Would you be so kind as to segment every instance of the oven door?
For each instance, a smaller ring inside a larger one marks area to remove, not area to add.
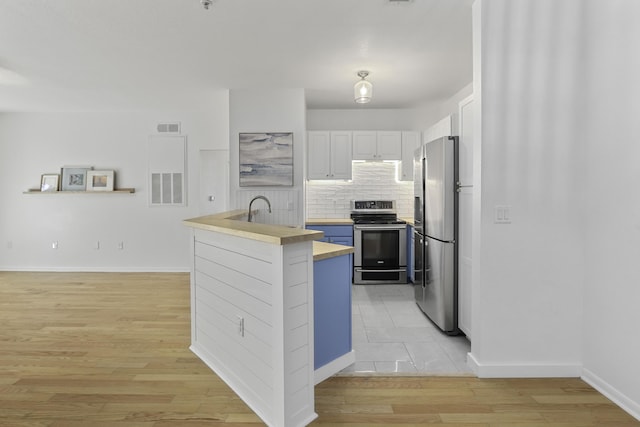
[[[381,283],[407,283],[406,260],[406,224],[355,224],[354,229],[354,244],[355,248],[354,259],[354,284]]]

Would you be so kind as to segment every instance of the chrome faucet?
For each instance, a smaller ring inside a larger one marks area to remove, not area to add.
[[[250,201],[249,206],[248,218],[248,222],[251,222],[252,218],[252,206],[253,202],[257,199],[261,199],[265,201],[268,205],[269,213],[272,213],[270,201],[264,196],[260,195],[255,197]]]

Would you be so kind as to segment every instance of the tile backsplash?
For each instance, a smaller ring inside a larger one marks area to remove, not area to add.
[[[306,218],[350,218],[350,200],[396,200],[397,213],[399,217],[413,217],[413,182],[397,182],[396,177],[396,168],[400,167],[399,162],[353,162],[352,181],[326,180],[308,181],[306,191]]]

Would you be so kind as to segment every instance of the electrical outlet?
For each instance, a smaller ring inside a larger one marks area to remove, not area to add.
[[[58,241],[53,241],[51,246],[53,250],[54,249],[58,249]]]
[[[96,241],[94,245],[94,249],[99,250],[100,248],[100,241]]]
[[[124,248],[124,241],[123,243],[122,241],[118,243],[118,250],[123,250]]]

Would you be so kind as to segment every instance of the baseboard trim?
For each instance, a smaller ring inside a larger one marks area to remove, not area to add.
[[[493,363],[489,364],[480,362],[472,353],[467,353],[467,363],[477,377],[482,378],[542,378],[565,377],[571,377],[580,378],[582,371],[582,366],[578,364],[495,364]]]
[[[314,371],[314,385],[316,385],[330,377],[334,375],[338,372],[345,368],[354,363],[356,359],[354,350],[347,353],[322,366]]]
[[[71,273],[76,272],[80,273],[89,272],[120,273],[189,273],[191,269],[179,267],[171,268],[163,268],[133,267],[129,268],[117,267],[32,267],[0,267],[0,271],[9,272],[64,272]]]
[[[618,390],[610,384],[588,369],[583,369],[581,378],[595,389],[605,396],[633,417],[640,421],[640,403],[634,401]]]

